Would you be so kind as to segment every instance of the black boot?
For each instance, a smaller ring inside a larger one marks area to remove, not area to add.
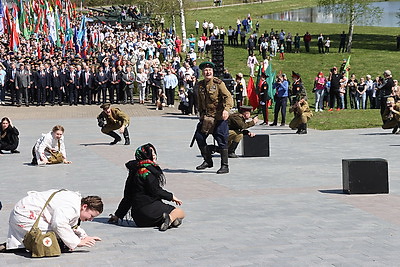
[[[307,134],[307,124],[303,124],[305,123],[301,124],[301,131],[300,129],[299,134]]]
[[[228,149],[228,157],[231,158],[237,158],[239,157],[235,154],[235,150],[236,150],[239,144],[238,142],[232,142]]]
[[[123,134],[125,141],[124,145],[130,145],[130,141],[129,134],[127,127],[125,127]]]
[[[220,169],[217,172],[217,174],[222,174],[229,173],[228,160],[228,149],[221,149],[221,165]]]
[[[220,153],[220,150],[218,146],[214,145],[207,145],[207,147],[208,151],[212,154],[216,153]]]
[[[204,146],[206,147],[200,147],[201,155],[203,156],[204,160],[202,164],[196,167],[197,170],[202,170],[207,168],[211,168],[213,167],[213,163],[211,153],[208,147],[209,146]]]
[[[110,131],[112,132],[106,133],[106,134],[114,138],[114,141],[110,142],[110,145],[114,145],[119,142],[121,141],[121,137],[116,133],[114,131]]]

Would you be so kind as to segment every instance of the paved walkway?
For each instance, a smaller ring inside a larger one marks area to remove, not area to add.
[[[320,131],[310,130],[308,135],[298,136],[286,127],[273,127],[255,126],[253,131],[259,134],[270,134],[271,156],[267,158],[242,158],[230,160],[230,174],[215,175],[220,159],[215,157],[215,168],[197,172],[194,167],[202,161],[197,148],[188,148],[197,119],[193,117],[182,116],[174,109],[168,110],[160,116],[153,110],[147,111],[146,116],[133,115],[131,128],[132,146],[117,145],[109,147],[109,136],[101,134],[94,118],[100,109],[95,107],[29,108],[23,117],[19,108],[9,108],[1,108],[2,114],[10,116],[21,133],[20,154],[0,154],[1,177],[0,182],[0,199],[3,203],[3,208],[0,212],[0,237],[4,240],[7,234],[8,215],[16,201],[26,195],[28,190],[45,190],[51,188],[66,188],[80,191],[83,195],[97,194],[103,197],[106,211],[92,222],[84,222],[83,226],[89,234],[101,236],[103,240],[91,249],[80,249],[76,252],[49,259],[29,259],[26,255],[0,254],[0,266],[250,266],[397,266],[399,261],[400,232],[400,168],[397,153],[400,142],[400,137],[379,129],[369,129],[330,131]],[[105,223],[110,213],[114,212],[120,199],[127,174],[124,163],[132,158],[136,147],[147,142],[153,143],[158,150],[160,164],[164,169],[167,179],[166,188],[184,201],[182,208],[186,211],[187,217],[180,228],[161,232],[152,228],[138,228],[126,225],[116,226]],[[390,195],[346,195],[341,193],[342,184],[341,163],[342,158],[384,158],[389,161]],[[68,157],[74,164],[40,167],[29,166],[31,147],[40,134],[48,131],[58,122],[66,127],[65,135]],[[133,114],[139,114],[148,107],[121,107]]]

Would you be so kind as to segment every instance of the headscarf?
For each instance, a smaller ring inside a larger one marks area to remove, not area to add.
[[[137,174],[140,178],[145,179],[146,179],[149,174],[152,173],[158,178],[161,187],[165,184],[165,177],[161,169],[153,160],[153,150],[156,155],[157,155],[156,149],[155,148],[152,144],[148,143],[137,148],[135,153],[135,157],[138,163],[138,169]]]

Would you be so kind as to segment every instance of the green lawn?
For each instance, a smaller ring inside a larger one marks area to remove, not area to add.
[[[275,21],[262,19],[261,15],[298,8],[318,5],[316,0],[284,0],[265,4],[257,3],[230,7],[214,8],[202,10],[189,10],[186,14],[186,22],[188,34],[194,33],[194,22],[197,18],[201,23],[204,19],[211,20],[216,25],[227,29],[230,25],[235,27],[237,17],[242,19],[250,13],[255,23],[258,19],[260,23],[260,32],[269,31],[272,27],[276,30],[284,29],[286,33],[290,32],[294,35],[297,31],[301,37],[308,30],[313,36],[310,53],[304,53],[303,41],[301,43],[303,53],[296,54],[286,53],[285,60],[281,61],[275,57],[272,61],[273,67],[277,72],[281,71],[288,74],[293,70],[300,73],[308,92],[310,106],[314,108],[314,96],[311,92],[314,78],[320,70],[327,74],[333,66],[340,66],[342,59],[347,58],[349,54],[338,54],[339,36],[343,29],[347,34],[348,26],[343,24],[325,24]],[[385,69],[391,69],[394,78],[399,77],[398,63],[400,59],[400,52],[396,50],[396,43],[395,36],[400,33],[397,28],[375,27],[362,27],[356,26],[351,57],[351,72],[360,77],[369,74],[373,76],[381,75]],[[310,123],[310,127],[324,130],[354,128],[379,127],[381,123],[378,110],[345,110],[338,112],[326,112],[315,114]],[[247,51],[243,48],[225,46],[225,66],[234,74],[241,72],[248,76],[248,68],[246,67]],[[332,41],[331,54],[318,54],[316,38],[319,33],[329,36]],[[261,62],[261,56],[257,57]],[[288,115],[290,121],[292,115]],[[223,2],[227,4],[227,0]]]

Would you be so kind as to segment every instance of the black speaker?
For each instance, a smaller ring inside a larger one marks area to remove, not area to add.
[[[263,134],[259,134],[261,135],[256,135],[253,137],[247,136],[249,135],[244,135],[243,139],[242,148],[242,152],[243,157],[269,157],[270,155],[269,142],[269,135]]]
[[[223,79],[221,80],[225,83],[226,87],[233,96],[234,91],[235,81],[234,79]]]
[[[214,46],[220,46],[222,45],[223,47],[224,43],[224,40],[222,39],[213,39],[215,40],[211,40],[211,45]]]
[[[224,50],[211,50],[211,55],[214,56],[223,56],[224,54]]]
[[[342,159],[342,168],[343,190],[345,193],[352,194],[378,194],[389,193],[388,170],[388,163],[385,159],[375,158],[369,159]]]

